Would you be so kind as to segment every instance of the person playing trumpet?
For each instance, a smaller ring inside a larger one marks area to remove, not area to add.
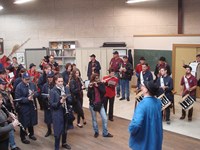
[[[159,87],[159,89],[157,95],[158,96],[162,95],[164,93],[167,98],[168,98],[171,103],[173,103],[174,99],[173,92],[172,94],[173,86],[173,80],[167,73],[167,69],[165,67],[161,67],[159,71],[161,76],[156,80],[156,82]],[[169,124],[170,124],[170,106],[169,106],[165,109],[166,111],[165,115],[166,119],[166,123]]]
[[[115,91],[115,87],[116,87],[118,82],[118,78],[116,76],[115,78],[115,73],[113,69],[110,69],[109,71],[109,75],[103,77],[103,81],[101,81],[105,84],[106,88],[106,92],[105,94],[104,105],[105,111],[107,114],[107,110],[108,100],[109,102],[109,108],[108,113],[109,119],[110,121],[114,121],[113,118],[113,112],[115,97],[116,93]]]
[[[180,85],[181,83],[181,93],[182,97],[183,97],[188,94],[196,101],[196,92],[197,84],[197,80],[191,73],[192,69],[189,65],[185,65],[184,67],[186,72],[184,76],[182,77],[181,81]],[[193,109],[193,107],[189,109],[188,114],[188,121],[192,121]],[[186,112],[183,108],[182,110],[182,116],[180,118],[181,120],[185,119],[186,113]]]
[[[38,97],[38,93],[35,84],[30,81],[30,76],[26,71],[22,76],[22,82],[17,85],[15,92],[15,99],[22,99],[18,101],[19,105],[18,115],[19,119],[19,120],[26,130],[27,127],[29,132],[30,133],[29,138],[35,141],[36,140],[37,140],[35,136],[34,135],[34,126],[38,124],[37,113],[37,105],[35,100],[34,102],[34,97]],[[26,135],[22,129],[20,129],[20,136],[22,143],[27,144],[31,143],[30,142],[30,141],[26,139]]]

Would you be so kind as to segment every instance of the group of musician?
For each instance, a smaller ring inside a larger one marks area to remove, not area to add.
[[[87,124],[86,121],[83,108],[83,90],[87,89],[87,96],[89,99],[89,107],[91,114],[95,139],[99,136],[99,132],[96,115],[97,111],[100,115],[102,120],[102,133],[103,137],[114,137],[111,133],[108,132],[107,125],[107,120],[114,121],[113,114],[115,97],[121,97],[119,100],[125,100],[130,101],[130,87],[129,83],[132,78],[134,71],[133,66],[126,55],[121,59],[117,50],[115,51],[109,65],[109,74],[100,79],[100,74],[101,66],[94,54],[90,55],[90,60],[87,73],[88,79],[90,81],[87,88],[81,77],[81,73],[75,64],[66,63],[65,71],[60,74],[59,65],[55,61],[53,55],[45,56],[42,60],[40,66],[42,73],[36,72],[36,65],[31,63],[27,71],[20,63],[19,65],[15,56],[10,62],[9,57],[5,64],[1,65],[0,72],[0,127],[1,136],[0,143],[0,149],[8,149],[8,143],[12,150],[21,150],[16,145],[14,141],[14,127],[20,124],[20,136],[22,143],[27,144],[31,142],[27,139],[27,135],[33,141],[37,140],[34,133],[34,126],[38,124],[38,116],[37,112],[38,108],[37,101],[39,102],[40,109],[44,111],[44,121],[47,126],[46,138],[52,134],[52,126],[53,128],[55,143],[55,150],[59,149],[61,135],[62,137],[62,148],[71,149],[70,145],[67,142],[67,130],[73,128],[73,122],[75,119],[73,111],[77,114],[77,127],[82,128]],[[139,91],[144,82],[154,80],[155,82],[159,87],[158,97],[163,94],[172,104],[165,108],[165,116],[167,124],[170,124],[170,107],[174,104],[173,85],[173,81],[171,77],[171,71],[170,67],[167,63],[165,57],[160,57],[154,73],[157,79],[154,79],[149,66],[144,57],[140,57],[140,63],[136,66],[135,70],[137,78],[137,91]],[[186,72],[181,81],[182,90],[181,94],[183,97],[188,94],[196,101],[196,97],[197,79],[191,74],[192,68],[188,65],[184,65]],[[189,108],[188,120],[192,121],[193,108]],[[185,119],[186,112],[183,108],[181,119]],[[7,117],[11,117],[13,119],[7,121]],[[18,120],[16,119],[16,115],[18,116]]]

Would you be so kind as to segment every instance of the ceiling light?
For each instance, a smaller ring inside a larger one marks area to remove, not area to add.
[[[135,3],[147,1],[149,0],[128,0],[125,2],[129,4],[131,3]]]
[[[1,6],[0,4],[0,10],[4,9],[3,8],[2,4]]]
[[[16,4],[22,4],[28,2],[33,1],[34,0],[17,0],[13,3]]]

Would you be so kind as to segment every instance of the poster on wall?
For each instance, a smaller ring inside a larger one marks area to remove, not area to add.
[[[0,38],[0,55],[4,53],[3,42],[3,38]]]
[[[25,65],[25,56],[24,52],[19,52],[15,54],[17,55],[16,56],[19,64]]]

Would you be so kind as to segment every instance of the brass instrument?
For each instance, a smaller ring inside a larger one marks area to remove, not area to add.
[[[193,107],[194,102],[195,104],[195,100],[188,94],[183,97],[181,102],[178,103],[182,106],[182,107],[184,110],[188,110],[192,107]]]
[[[171,103],[164,93],[158,97],[159,100],[160,98],[162,106],[162,110],[166,109],[170,104],[171,106]]]
[[[29,94],[28,97],[31,97],[31,101],[33,102],[34,110],[37,110],[37,108],[33,97],[34,95],[37,91],[33,91],[30,89],[30,85],[28,83],[28,90]]]
[[[6,114],[8,114],[13,120],[17,119],[15,115],[14,115],[10,112],[9,112],[7,108],[2,104],[2,106],[6,112]],[[20,122],[19,121],[19,125],[18,125],[26,135],[30,135],[30,133],[28,133]]]

